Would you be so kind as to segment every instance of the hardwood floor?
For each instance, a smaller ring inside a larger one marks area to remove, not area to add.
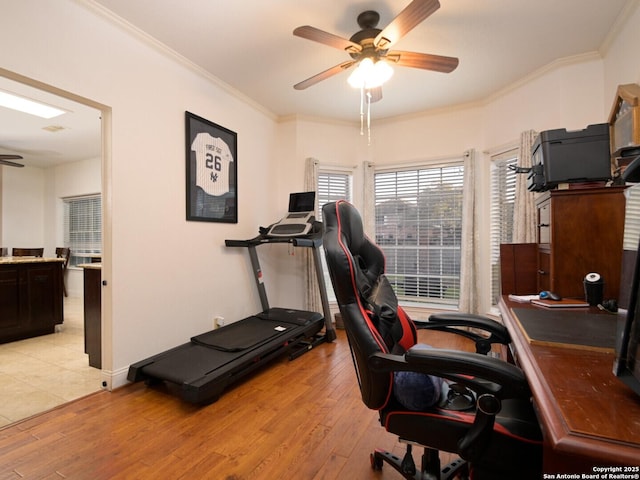
[[[324,344],[291,362],[284,358],[276,361],[225,392],[217,402],[203,407],[194,406],[182,401],[163,386],[148,387],[141,383],[132,384],[111,392],[101,391],[4,428],[0,430],[0,479],[172,479],[271,479],[398,479],[399,475],[386,465],[381,473],[370,469],[369,454],[377,447],[391,450],[402,456],[405,448],[379,425],[377,412],[366,409],[361,400],[344,331],[338,330],[338,340],[330,344]],[[421,340],[435,345],[459,348],[459,344],[441,341],[437,333]]]

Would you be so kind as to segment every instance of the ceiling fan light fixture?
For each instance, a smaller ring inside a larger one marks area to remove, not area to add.
[[[0,91],[0,106],[25,113],[48,119],[56,117],[66,113],[64,110],[39,102],[23,97],[4,91]]]
[[[363,89],[361,88],[369,89],[379,87],[389,80],[393,74],[393,68],[384,60],[377,60],[375,63],[369,56],[360,61],[357,67],[348,78],[348,83],[354,88]]]

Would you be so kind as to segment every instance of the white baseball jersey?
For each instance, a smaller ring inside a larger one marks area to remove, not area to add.
[[[208,133],[202,132],[197,135],[192,144],[191,148],[196,154],[196,185],[202,188],[207,194],[212,195],[219,196],[229,192],[229,164],[234,161],[233,157],[228,146],[222,139],[213,137]]]

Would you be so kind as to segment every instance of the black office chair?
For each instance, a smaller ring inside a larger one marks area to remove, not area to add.
[[[531,403],[529,389],[523,372],[515,366],[486,355],[493,343],[510,343],[509,335],[504,326],[486,317],[453,313],[430,316],[428,323],[414,323],[397,303],[397,298],[384,274],[385,260],[382,251],[364,235],[360,215],[349,202],[339,201],[323,205],[324,236],[323,241],[328,268],[351,350],[363,402],[371,409],[378,410],[382,426],[407,444],[407,452],[403,460],[388,452],[377,450],[371,454],[372,468],[380,470],[385,461],[408,479],[438,479],[469,478],[474,480],[541,479],[542,457],[541,433]],[[476,353],[431,348],[417,343],[416,326],[465,335],[476,341]],[[415,372],[430,396],[439,382],[444,394],[419,411],[405,401],[411,393],[400,380],[407,374],[398,372]],[[412,444],[424,446],[421,471],[417,471],[412,456]],[[439,451],[451,452],[462,457],[441,469]]]

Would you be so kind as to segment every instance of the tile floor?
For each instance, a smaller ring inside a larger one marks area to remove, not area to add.
[[[82,298],[66,297],[64,307],[64,322],[57,332],[52,334],[6,344],[0,344],[0,427],[50,409],[58,405],[100,390],[101,370],[88,366],[88,357],[84,352],[83,309]]]

